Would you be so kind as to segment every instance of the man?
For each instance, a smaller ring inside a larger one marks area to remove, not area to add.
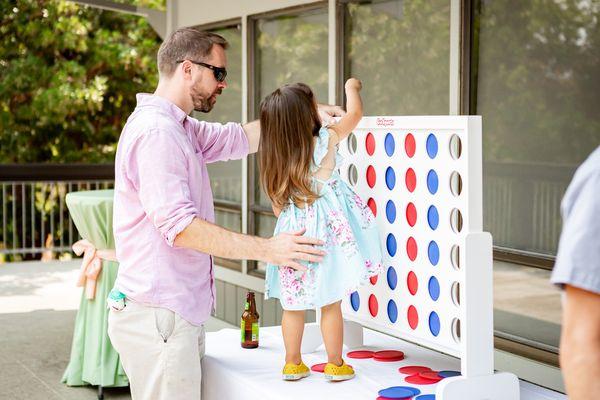
[[[596,399],[600,398],[600,147],[598,147],[578,169],[563,199],[562,205],[563,225],[557,257],[552,276],[552,282],[564,288],[562,330],[560,349],[560,361],[567,393],[570,400]]]
[[[201,358],[204,353],[204,324],[214,309],[215,289],[211,255],[239,259],[253,259],[305,270],[300,261],[320,262],[324,253],[315,246],[323,244],[316,239],[304,237],[302,230],[266,239],[236,233],[214,225],[214,210],[206,163],[241,158],[258,149],[260,129],[258,121],[243,126],[233,123],[223,125],[199,121],[187,115],[193,110],[207,112],[211,110],[226,84],[226,41],[221,36],[188,28],[175,31],[161,46],[158,53],[159,83],[154,95],[139,94],[137,107],[125,125],[118,144],[115,167],[114,227],[117,257],[121,265],[114,288],[126,296],[125,307],[119,311],[112,309],[109,318],[109,335],[130,380],[133,399],[199,399],[201,394]],[[339,107],[321,106],[321,110],[333,115],[341,115]]]

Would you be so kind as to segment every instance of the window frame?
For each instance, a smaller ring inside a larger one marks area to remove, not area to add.
[[[328,14],[328,1],[318,1],[311,3],[289,7],[252,15],[248,16],[247,31],[247,71],[248,81],[247,90],[248,94],[247,99],[248,120],[251,121],[258,119],[258,109],[259,101],[256,97],[260,71],[256,66],[256,56],[257,48],[256,44],[257,36],[257,25],[261,19],[273,19],[284,16],[295,16],[314,11],[321,10]],[[248,183],[247,188],[248,210],[248,234],[257,235],[257,221],[259,216],[275,216],[272,210],[268,207],[259,204],[256,198],[258,193],[256,189],[258,176],[256,172],[257,162],[255,154],[248,156]],[[258,263],[253,260],[248,260],[248,274],[264,278],[266,274],[262,271],[258,270]]]
[[[240,221],[240,232],[244,232],[243,206],[245,193],[244,188],[244,183],[242,182],[240,189],[241,198],[240,202],[215,198],[213,201],[215,211],[221,211],[239,215]],[[243,38],[243,26],[241,18],[235,18],[213,22],[208,24],[196,25],[192,27],[206,31],[214,31],[220,29],[229,29],[233,28],[238,30]],[[226,259],[215,256],[215,263],[226,268],[241,272],[243,271],[244,265],[244,261]],[[243,77],[245,69],[242,56],[240,60],[241,68],[240,80],[243,81]],[[243,120],[244,115],[243,100],[240,100],[240,118]],[[244,159],[242,159],[240,172],[243,182],[243,170]],[[242,47],[245,46],[242,39]],[[242,84],[242,91],[244,90]]]

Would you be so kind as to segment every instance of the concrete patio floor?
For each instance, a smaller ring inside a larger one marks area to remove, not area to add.
[[[59,382],[69,360],[74,323],[81,292],[75,285],[79,265],[77,261],[44,263],[38,262],[31,262],[0,264],[0,400],[48,400],[53,399],[84,400],[97,398],[97,389],[93,387],[69,387]],[[106,388],[105,399],[130,399],[128,388]],[[215,331],[232,325],[211,317],[206,326],[207,331]]]

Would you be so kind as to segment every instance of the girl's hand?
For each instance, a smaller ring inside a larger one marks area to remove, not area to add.
[[[356,91],[360,91],[362,88],[362,82],[359,80],[355,78],[350,78],[346,81],[345,85],[345,89],[348,90],[355,89]]]
[[[334,117],[341,117],[347,113],[339,106],[335,105],[331,105],[317,104],[318,113],[323,125],[331,124],[335,122]]]

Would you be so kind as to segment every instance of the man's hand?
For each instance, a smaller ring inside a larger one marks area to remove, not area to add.
[[[340,106],[334,105],[328,105],[318,104],[317,106],[319,115],[321,119],[323,125],[327,125],[334,122],[333,117],[343,117],[346,113]]]
[[[297,261],[301,260],[312,262],[321,262],[325,252],[315,247],[325,244],[320,240],[301,236],[305,233],[305,229],[296,232],[282,233],[267,240],[267,251],[265,255],[265,261],[282,266],[288,266],[296,270],[305,271],[307,268]]]

